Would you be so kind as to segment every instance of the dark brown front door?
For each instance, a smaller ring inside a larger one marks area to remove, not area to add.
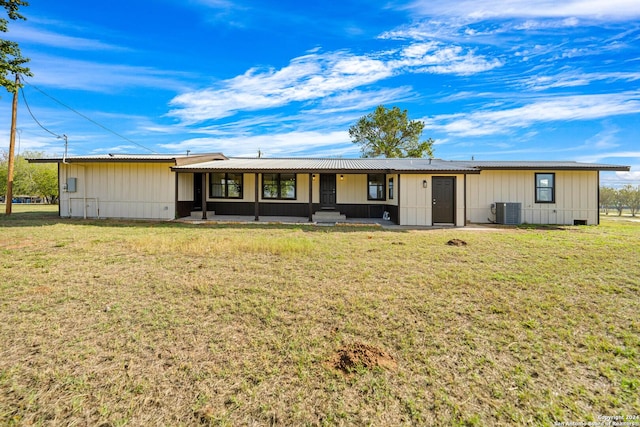
[[[199,211],[202,210],[202,190],[203,192],[202,183],[202,173],[194,173],[194,197],[193,210]]]
[[[335,208],[336,204],[336,174],[320,174],[320,202],[321,208],[326,209],[331,209]]]
[[[433,205],[433,223],[455,223],[455,177],[433,177],[433,191],[432,189],[433,199],[432,201]]]

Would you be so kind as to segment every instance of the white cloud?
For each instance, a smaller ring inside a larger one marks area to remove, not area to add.
[[[640,151],[616,151],[612,152],[611,151],[607,152],[603,152],[585,155],[580,157],[577,161],[586,162],[602,162],[606,160],[611,161],[611,159],[616,159],[617,162],[624,161],[628,164],[632,159],[640,160]]]
[[[177,143],[160,145],[162,148],[176,152],[183,152],[187,150],[204,152],[213,150],[223,152],[229,156],[256,156],[259,149],[266,157],[297,156],[312,152],[314,156],[329,155],[330,152],[343,154],[351,152],[358,153],[358,147],[351,143],[347,131],[339,131],[324,133],[320,132],[294,131],[295,132],[264,135],[228,137],[216,138],[209,137],[188,139]],[[354,147],[349,150],[350,144]],[[337,150],[336,146],[341,146]]]
[[[185,89],[186,87],[181,77],[189,77],[188,73],[157,69],[150,67],[142,67],[126,65],[101,63],[71,59],[46,55],[32,55],[29,65],[35,77],[28,79],[38,86],[53,86],[58,88],[83,90],[94,92],[112,93],[128,87],[147,87],[170,90]]]
[[[564,96],[552,98],[543,98],[520,107],[497,110],[486,110],[450,115],[442,115],[424,119],[426,125],[424,129],[432,129],[448,134],[463,136],[480,136],[507,133],[514,129],[526,128],[536,123],[559,121],[599,119],[619,115],[640,113],[640,92],[627,92],[618,94],[588,95]]]
[[[597,81],[616,81],[620,80],[630,82],[640,80],[640,72],[620,72],[598,73],[584,73],[575,71],[571,72],[562,73],[551,76],[547,75],[539,75],[523,80],[522,85],[529,89],[537,91],[541,91],[553,88],[585,86]]]
[[[407,8],[420,15],[427,16],[441,16],[458,17],[476,21],[492,18],[561,18],[568,17],[598,19],[616,19],[626,21],[640,17],[640,3],[636,0],[565,0],[561,1],[551,0],[461,0],[453,2],[448,0],[418,0],[411,3]]]
[[[100,51],[125,51],[130,49],[119,46],[106,43],[99,40],[86,38],[69,36],[46,30],[42,30],[27,26],[17,26],[10,31],[12,38],[21,43],[32,43],[44,46],[62,48],[73,50]]]
[[[490,61],[470,50],[466,50],[459,46],[446,46],[436,43],[416,43],[399,50],[376,52],[366,55],[356,55],[346,51],[323,53],[315,52],[293,59],[287,66],[280,69],[250,69],[242,75],[220,82],[211,88],[185,93],[174,98],[170,104],[173,108],[168,114],[186,123],[195,123],[232,116],[240,111],[254,111],[283,106],[291,103],[313,101],[338,94],[342,95],[357,88],[377,82],[399,74],[415,72],[426,73],[468,75],[488,70],[500,66],[501,62],[497,60]]]

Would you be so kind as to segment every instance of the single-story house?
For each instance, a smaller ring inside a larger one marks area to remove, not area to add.
[[[61,217],[161,219],[166,220],[195,215],[210,219],[215,215],[246,215],[258,219],[264,216],[308,217],[310,222],[322,214],[343,218],[389,218],[393,223],[411,226],[430,226],[440,224],[463,226],[470,223],[599,224],[599,171],[629,171],[629,166],[588,163],[545,161],[449,161],[437,159],[335,158],[229,158],[220,153],[194,155],[127,155],[117,154],[34,159],[28,161],[58,163]]]

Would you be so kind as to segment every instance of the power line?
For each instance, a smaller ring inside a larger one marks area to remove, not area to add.
[[[59,100],[35,86],[25,81],[23,82],[54,101],[64,107],[68,109],[86,120],[112,134],[126,141],[144,149],[152,153],[157,154],[157,152],[120,134],[107,127],[85,115]],[[58,135],[50,131],[42,126],[35,118],[32,113],[32,116],[37,123],[45,130],[55,136],[59,137]],[[24,89],[22,92],[24,100]],[[32,112],[29,110],[30,114]],[[26,105],[26,99],[25,102]]]
[[[57,138],[61,138],[59,137],[61,136],[52,131],[48,129],[38,121],[31,110],[24,93],[24,90],[21,90],[23,100],[28,111],[33,120],[45,131],[54,136]]]

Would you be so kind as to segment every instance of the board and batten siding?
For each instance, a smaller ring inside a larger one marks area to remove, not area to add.
[[[389,174],[385,175],[386,179],[385,190],[385,200],[368,200],[368,174],[336,174],[336,180],[337,186],[336,190],[337,204],[344,204],[383,205],[390,204],[388,197],[388,179],[396,175]],[[395,184],[397,189],[397,183],[393,183]],[[394,193],[394,198],[397,198]]]
[[[433,226],[432,213],[432,189],[433,187],[432,176],[452,176],[456,178],[455,187],[455,226],[464,226],[465,222],[464,195],[464,175],[428,174],[402,174],[399,179],[400,183],[400,207],[399,216],[401,225],[416,226]],[[423,180],[427,180],[427,188],[423,187]]]
[[[60,164],[60,216],[81,217],[96,218],[174,219],[175,214],[175,175],[170,169],[171,163],[76,163]],[[68,178],[77,178],[76,192],[65,191]]]
[[[467,180],[467,212],[469,223],[487,223],[496,218],[491,211],[491,204],[498,202],[518,202],[522,204],[522,222],[533,224],[556,224],[573,225],[575,220],[586,221],[590,225],[598,224],[598,195],[599,179],[597,171],[551,171],[517,170],[504,171],[498,170],[484,170],[478,175],[468,175]],[[555,173],[555,203],[535,203],[535,173]]]

